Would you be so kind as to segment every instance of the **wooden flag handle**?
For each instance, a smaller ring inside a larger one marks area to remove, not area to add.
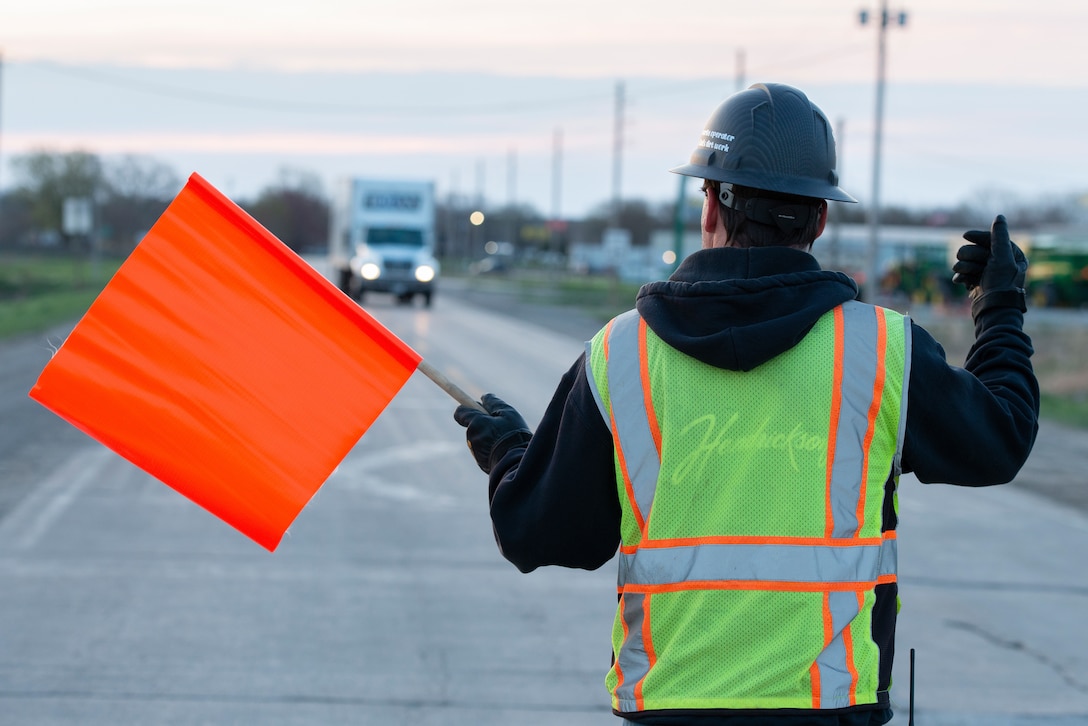
[[[451,381],[443,374],[432,366],[425,360],[421,360],[417,368],[421,372],[429,378],[460,404],[475,408],[484,412],[482,405],[476,401],[463,390]]]

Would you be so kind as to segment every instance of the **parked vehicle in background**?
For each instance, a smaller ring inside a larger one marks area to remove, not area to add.
[[[329,250],[330,262],[340,289],[361,302],[368,292],[392,293],[401,303],[410,303],[417,294],[428,307],[432,301],[440,266],[434,256],[435,230],[435,207],[434,184],[430,181],[384,180],[350,178],[342,181],[334,195],[331,213]]]

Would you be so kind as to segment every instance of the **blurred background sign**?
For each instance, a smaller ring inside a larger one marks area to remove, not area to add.
[[[62,213],[62,232],[67,235],[89,235],[93,228],[93,206],[92,199],[88,197],[67,197],[63,200]]]

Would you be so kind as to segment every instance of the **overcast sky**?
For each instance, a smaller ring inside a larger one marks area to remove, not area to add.
[[[578,214],[612,196],[615,92],[623,80],[625,95],[621,194],[659,200],[675,195],[678,181],[666,168],[685,161],[707,116],[740,81],[782,81],[804,88],[840,128],[842,184],[863,202],[870,198],[877,29],[859,24],[859,10],[877,11],[877,2],[762,0],[758,3],[672,3],[610,0],[516,3],[493,0],[373,0],[118,2],[0,0],[0,51],[4,60],[0,95],[0,160],[36,148],[146,154],[172,164],[182,176],[196,170],[232,196],[252,195],[284,167],[312,170],[328,182],[342,174],[435,178],[441,191],[484,196],[487,203],[528,202],[544,211]],[[911,0],[888,10],[906,13],[906,25],[887,30],[887,103],[882,191],[883,203],[926,204],[960,200],[988,187],[1007,187],[1026,195],[1088,189],[1082,162],[1088,155],[1083,129],[1088,116],[1088,2]],[[11,185],[11,170],[0,165],[0,186]]]

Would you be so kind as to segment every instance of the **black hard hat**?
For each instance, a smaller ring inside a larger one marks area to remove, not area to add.
[[[678,174],[791,195],[847,202],[858,201],[838,186],[834,137],[826,116],[799,89],[783,84],[756,84],[727,98],[714,112],[707,122],[689,163],[669,170]]]

